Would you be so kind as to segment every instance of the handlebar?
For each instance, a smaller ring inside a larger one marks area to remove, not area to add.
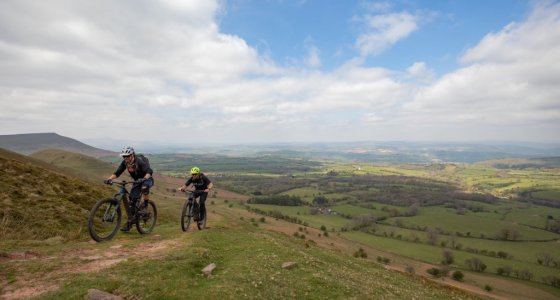
[[[112,185],[115,184],[119,186],[125,186],[129,184],[132,184],[139,183],[142,181],[125,181],[125,180],[118,182],[119,181],[114,181],[104,180],[104,183],[108,185]]]

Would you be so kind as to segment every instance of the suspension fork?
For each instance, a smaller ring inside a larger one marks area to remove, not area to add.
[[[133,217],[134,216],[131,205],[131,202],[129,198],[129,195],[124,187],[124,185],[121,189],[120,193],[118,194],[124,205],[128,220],[130,221]]]

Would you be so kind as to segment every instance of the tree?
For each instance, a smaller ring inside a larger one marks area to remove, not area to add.
[[[353,218],[352,225],[352,229],[354,230],[358,230],[375,225],[375,224],[377,220],[375,216],[371,215],[361,215]]]
[[[513,270],[514,269],[510,266],[504,266],[502,267],[498,267],[497,270],[497,274],[503,276],[510,276]]]
[[[463,281],[464,275],[461,271],[456,271],[452,274],[452,278],[457,281]]]
[[[472,257],[472,258],[466,260],[465,263],[469,268],[470,269],[477,272],[484,272],[484,271],[487,267],[487,265],[483,263],[480,259],[476,257]]]
[[[502,228],[495,236],[495,238],[499,240],[516,240],[518,239],[520,235],[519,230],[510,228]]]
[[[434,245],[437,243],[439,236],[439,234],[437,230],[431,228],[426,231],[427,237],[427,242],[432,245]]]
[[[546,252],[541,252],[536,255],[537,257],[537,262],[546,266],[548,266],[554,262],[555,260],[555,259],[550,253]]]
[[[443,259],[442,264],[447,265],[449,265],[453,263],[454,261],[454,256],[452,251],[448,250],[444,250],[442,254],[443,255]]]
[[[312,201],[312,203],[316,205],[321,206],[327,205],[329,201],[328,200],[326,197],[322,196],[316,196]]]

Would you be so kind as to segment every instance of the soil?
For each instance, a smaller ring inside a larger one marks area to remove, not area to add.
[[[16,281],[12,284],[2,282],[2,295],[0,295],[0,299],[10,300],[13,299],[25,299],[35,297],[45,293],[57,290],[62,280],[68,277],[68,274],[79,273],[87,273],[96,272],[111,267],[127,260],[131,257],[142,257],[150,259],[156,259],[169,250],[174,249],[180,244],[178,240],[161,240],[160,235],[153,235],[150,241],[131,247],[120,244],[112,246],[108,249],[98,249],[90,248],[60,253],[60,257],[41,257],[38,253],[26,252],[8,253],[2,256],[4,260],[10,260],[16,262],[24,262],[27,260],[47,261],[48,260],[61,259],[59,267],[48,273],[38,274],[34,274],[34,277],[28,278],[24,275],[18,277]]]

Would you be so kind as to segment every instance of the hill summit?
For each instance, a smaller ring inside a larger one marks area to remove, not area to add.
[[[31,134],[0,135],[0,148],[6,149],[26,155],[45,149],[59,149],[95,157],[111,156],[116,154],[110,151],[93,147],[77,140],[54,133],[33,133]]]

